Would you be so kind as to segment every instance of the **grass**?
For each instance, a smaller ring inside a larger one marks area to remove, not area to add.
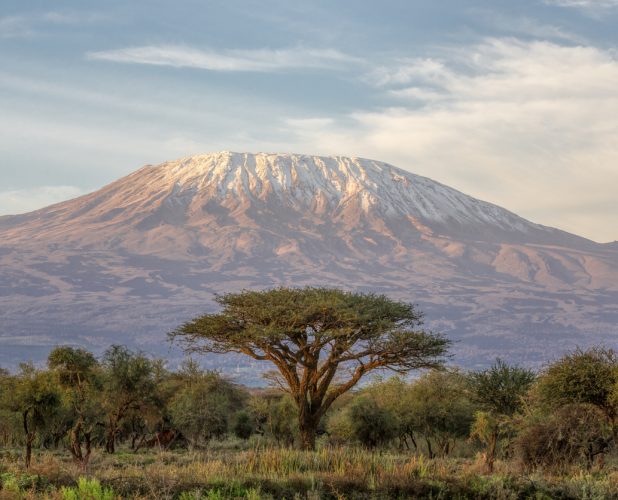
[[[72,500],[109,500],[117,498],[198,499],[257,498],[333,498],[420,498],[443,499],[618,499],[618,470],[611,466],[589,472],[574,470],[568,475],[557,476],[539,473],[525,475],[509,462],[498,462],[494,475],[483,475],[480,460],[462,459],[427,459],[422,456],[386,451],[371,452],[358,448],[324,447],[313,453],[282,448],[260,447],[244,450],[216,448],[198,452],[179,451],[105,454],[97,450],[86,475],[62,452],[38,452],[29,472],[20,465],[18,453],[3,453],[0,459],[0,499],[18,499],[41,498]]]

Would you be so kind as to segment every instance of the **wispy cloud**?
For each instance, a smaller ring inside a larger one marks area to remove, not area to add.
[[[23,213],[66,200],[77,197],[86,193],[83,189],[73,186],[44,186],[32,188],[0,191],[0,215],[16,214]]]
[[[599,208],[615,204],[615,187],[618,183],[618,142],[618,60],[614,53],[593,47],[567,46],[549,42],[527,42],[515,39],[488,39],[479,45],[454,48],[444,58],[399,60],[397,65],[376,70],[369,80],[400,100],[397,105],[381,110],[359,111],[350,116],[352,123],[288,122],[300,140],[313,143],[314,149],[383,159],[450,184],[472,194],[507,207],[525,216],[591,237],[615,239],[616,213]],[[566,200],[577,199],[576,208]]]
[[[35,32],[30,19],[23,16],[8,16],[0,17],[0,38],[14,38],[31,36]]]
[[[212,49],[199,49],[186,46],[174,45],[153,45],[104,51],[90,52],[86,54],[89,59],[125,63],[194,68],[216,71],[233,72],[264,72],[303,68],[336,68],[346,65],[360,63],[358,59],[334,49],[314,49],[299,47],[294,48],[278,49],[227,50],[219,51]]]
[[[23,14],[0,17],[0,38],[22,38],[31,37],[39,34],[44,26],[57,25],[68,25],[85,24],[99,21],[106,18],[102,14],[90,12],[78,12],[48,11],[49,12]]]
[[[515,36],[540,40],[559,41],[564,41],[578,43],[584,43],[584,39],[576,34],[572,33],[557,25],[541,21],[533,17],[526,16],[506,15],[497,11],[489,10],[475,9],[473,11],[478,19],[484,22],[485,26],[495,32],[500,33],[500,36]]]
[[[618,0],[544,0],[544,3],[563,7],[588,8],[598,9],[602,9],[618,7]]]

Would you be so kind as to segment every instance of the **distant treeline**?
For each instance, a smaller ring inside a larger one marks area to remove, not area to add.
[[[525,468],[559,469],[576,463],[589,468],[615,446],[618,427],[618,361],[614,352],[603,348],[574,351],[537,373],[498,360],[491,368],[470,373],[455,369],[428,370],[411,383],[400,378],[376,379],[365,387],[341,396],[319,423],[318,443],[360,445],[370,448],[395,447],[431,457],[483,453],[489,471],[496,458],[518,461]],[[0,370],[0,447],[22,448],[25,465],[29,466],[34,449],[65,449],[81,467],[86,467],[94,448],[112,454],[118,446],[135,451],[145,447],[169,448],[173,447],[202,448],[212,440],[230,437],[292,447],[299,441],[298,406],[292,396],[279,388],[249,389],[234,383],[217,373],[203,370],[190,358],[176,371],[167,370],[164,362],[120,346],[111,346],[99,360],[83,348],[59,347],[50,353],[46,370],[23,363],[15,374]]]

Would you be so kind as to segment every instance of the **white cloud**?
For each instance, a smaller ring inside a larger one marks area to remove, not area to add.
[[[358,60],[337,50],[329,49],[312,49],[306,48],[231,50],[218,51],[213,49],[198,49],[186,46],[170,45],[154,45],[86,53],[89,59],[111,61],[115,62],[204,69],[214,71],[227,71],[264,72],[300,68],[335,68],[352,63],[358,63]]]
[[[450,78],[450,71],[443,62],[430,58],[417,58],[409,59],[403,58],[396,61],[394,65],[378,67],[367,75],[366,81],[377,86],[404,85],[419,80],[441,84],[446,79]]]
[[[560,45],[548,42],[524,42],[513,39],[490,39],[476,46],[453,49],[451,59],[399,61],[398,67],[377,69],[369,79],[400,99],[399,105],[376,111],[358,111],[351,116],[354,126],[315,122],[306,126],[300,122],[294,124],[298,141],[310,142],[315,149],[382,159],[453,186],[463,191],[506,207],[533,220],[597,239],[613,240],[618,238],[618,206],[615,189],[618,184],[618,61],[613,53],[590,47]]]
[[[0,191],[0,215],[25,213],[36,209],[56,203],[77,197],[86,193],[83,189],[73,186],[44,186],[32,188]]]

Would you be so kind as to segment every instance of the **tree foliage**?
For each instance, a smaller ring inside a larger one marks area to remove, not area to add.
[[[490,368],[482,371],[473,372],[468,376],[474,400],[486,411],[496,415],[507,416],[512,416],[522,408],[524,396],[535,380],[535,376],[533,372],[524,368],[508,365],[499,358]]]

